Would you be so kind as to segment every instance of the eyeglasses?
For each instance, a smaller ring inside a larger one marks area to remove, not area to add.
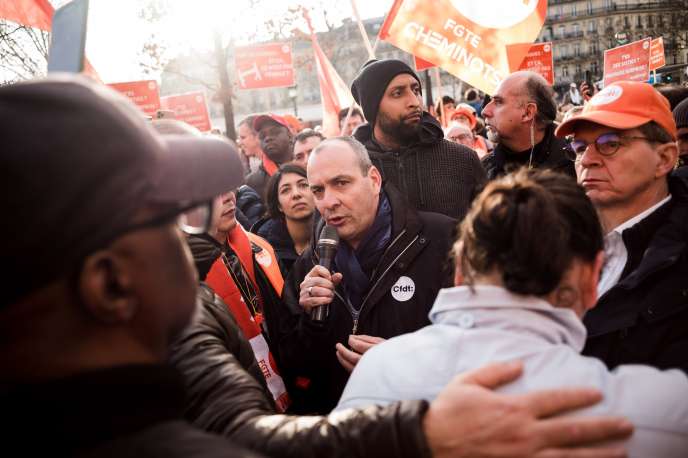
[[[624,140],[645,140],[649,142],[654,142],[647,137],[637,136],[624,136],[614,133],[607,133],[599,136],[594,142],[595,148],[600,155],[607,157],[614,155],[622,145]],[[579,162],[590,144],[580,140],[573,140],[569,143],[568,148],[570,155],[569,159]]]
[[[172,210],[163,213],[149,220],[134,224],[119,232],[119,236],[129,232],[163,225],[170,222],[174,221],[182,232],[193,235],[205,233],[209,230],[211,224],[213,211],[213,204],[211,200],[201,204],[196,204],[180,208],[178,207]]]

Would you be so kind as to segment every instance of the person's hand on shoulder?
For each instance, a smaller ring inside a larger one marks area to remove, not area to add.
[[[491,390],[517,379],[522,374],[522,365],[518,363],[497,363],[458,376],[444,389],[432,403],[423,420],[423,426],[433,457],[524,457],[573,458],[595,457],[601,458],[626,456],[625,450],[618,447],[603,447],[601,443],[628,438],[634,427],[625,419],[612,417],[563,417],[559,416],[575,410],[593,405],[600,401],[601,395],[597,390],[584,388],[540,391],[518,395],[498,394]]]

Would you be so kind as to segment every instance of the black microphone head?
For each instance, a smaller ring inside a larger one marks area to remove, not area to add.
[[[320,245],[322,244],[337,247],[339,243],[339,237],[337,233],[336,228],[330,225],[325,225],[321,232],[320,236],[317,243]]]

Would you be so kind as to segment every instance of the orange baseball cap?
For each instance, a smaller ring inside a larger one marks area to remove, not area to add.
[[[477,123],[476,115],[472,111],[465,107],[459,105],[453,112],[450,119],[455,120],[459,118],[459,116],[465,116],[469,121],[471,129],[474,129]]]
[[[616,129],[632,129],[652,121],[663,127],[676,141],[677,135],[677,128],[670,107],[669,101],[648,83],[640,82],[625,81],[613,83],[606,87],[589,100],[580,114],[574,116],[563,123],[556,129],[555,135],[561,138],[574,133],[577,125],[582,121],[586,121]]]

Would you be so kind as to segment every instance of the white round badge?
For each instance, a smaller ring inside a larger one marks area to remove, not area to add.
[[[264,249],[263,249],[255,254],[255,258],[258,263],[264,267],[269,267],[272,263],[272,259],[269,253]]]
[[[595,106],[604,105],[609,104],[617,100],[622,95],[623,91],[622,87],[617,85],[611,85],[606,87],[601,91],[591,98],[589,103]]]
[[[405,276],[401,276],[393,286],[390,290],[393,298],[398,301],[402,302],[407,301],[412,298],[415,292],[415,284],[413,280],[409,277]]]
[[[473,0],[451,0],[452,5],[464,16],[473,22],[483,27],[490,28],[502,29],[511,27],[527,19],[537,8],[539,0],[524,0],[520,1],[508,0],[495,0],[484,2]]]

